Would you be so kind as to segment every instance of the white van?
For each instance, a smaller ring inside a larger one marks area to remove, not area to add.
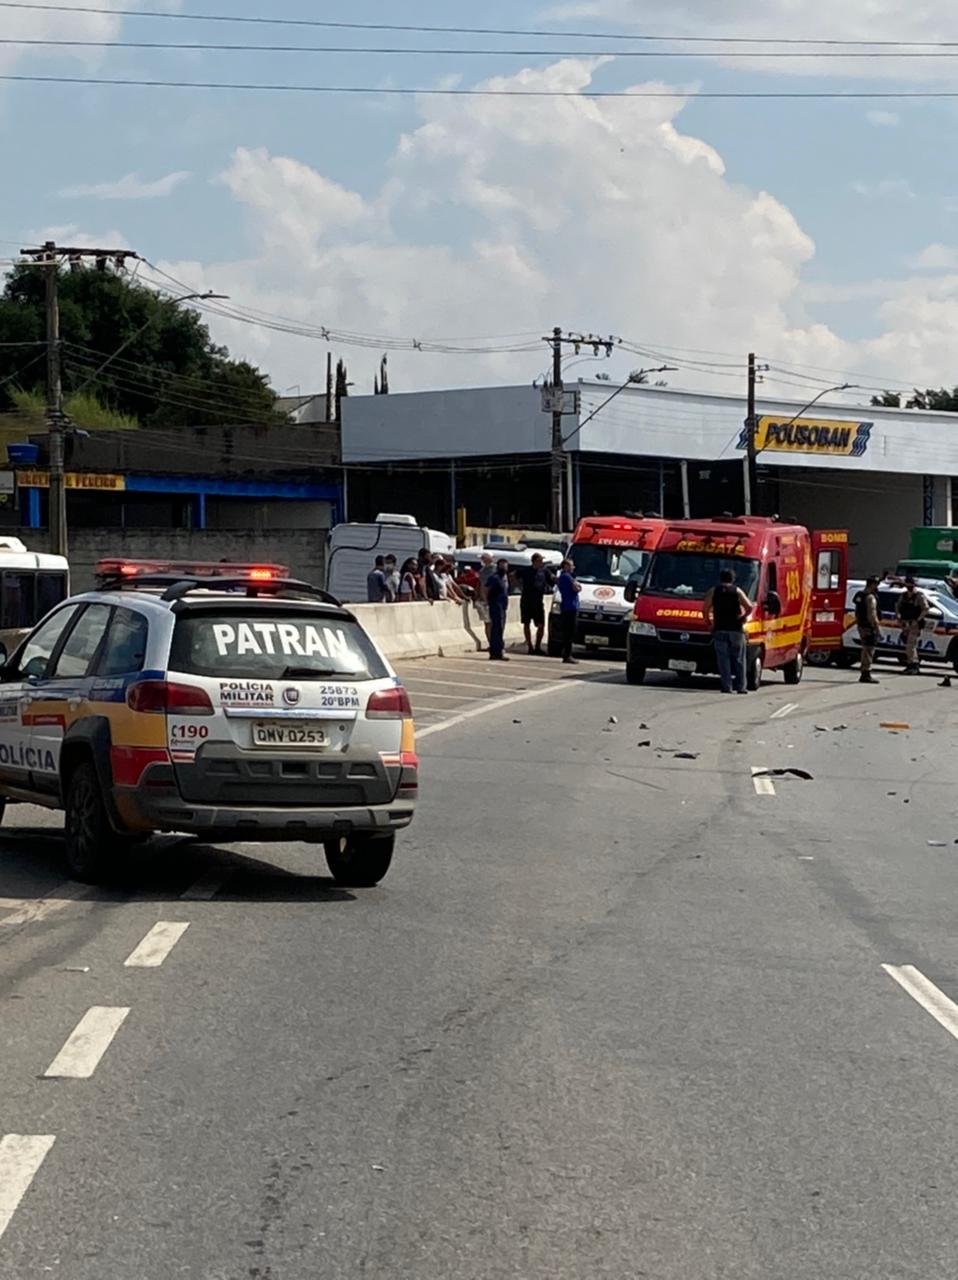
[[[335,526],[329,536],[327,562],[326,589],[331,595],[344,602],[365,602],[367,598],[367,578],[377,556],[394,555],[400,568],[404,560],[417,557],[423,546],[436,553],[451,556],[455,549],[455,540],[451,536],[421,525],[412,515],[381,513],[373,524],[346,523]]]
[[[11,652],[23,636],[70,593],[69,562],[63,556],[31,552],[19,538],[0,534],[0,639]]]

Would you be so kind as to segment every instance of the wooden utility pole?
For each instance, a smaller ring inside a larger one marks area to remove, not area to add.
[[[67,556],[68,540],[65,491],[65,430],[67,423],[62,401],[61,348],[59,324],[58,277],[61,262],[65,259],[74,264],[88,258],[94,259],[99,269],[104,270],[111,260],[122,267],[127,258],[139,258],[137,254],[128,250],[59,246],[48,240],[40,249],[21,249],[21,254],[45,272],[47,403],[46,420],[49,439],[49,515],[50,549],[53,554]]]

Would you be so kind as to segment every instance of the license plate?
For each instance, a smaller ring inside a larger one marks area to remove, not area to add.
[[[586,635],[584,642],[586,646],[596,646],[600,647],[609,645],[610,641],[608,636]]]
[[[257,747],[292,747],[314,749],[327,746],[329,741],[325,728],[313,723],[285,724],[273,722],[254,722],[252,729],[253,745]]]
[[[673,659],[669,661],[669,669],[673,671],[688,673],[694,673],[697,669],[697,665],[695,661]]]

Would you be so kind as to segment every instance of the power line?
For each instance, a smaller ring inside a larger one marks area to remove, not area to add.
[[[0,38],[0,46],[55,48],[87,48],[159,51],[268,53],[285,54],[325,54],[441,56],[531,57],[613,57],[618,59],[709,58],[762,60],[767,59],[950,59],[958,57],[958,43],[930,50],[889,49],[809,50],[726,50],[602,49],[485,48],[481,47],[446,48],[434,47],[319,45],[237,44],[214,42],[191,42],[25,38]]]
[[[318,95],[451,97],[456,98],[603,99],[666,100],[950,100],[958,99],[958,90],[939,91],[919,90],[768,91],[630,90],[546,90],[420,87],[344,86],[274,83],[190,81],[147,79],[128,77],[102,78],[54,75],[2,74],[0,78],[2,82],[118,87],[218,90],[241,92],[303,93]]]
[[[169,11],[137,10],[62,4],[39,4],[16,0],[0,0],[0,8],[44,12],[78,13],[112,17],[140,18],[346,30],[389,31],[422,34],[453,34],[576,39],[601,39],[620,42],[636,42],[746,44],[814,45],[848,47],[944,47],[958,45],[958,41],[929,41],[745,36],[665,35],[660,34],[480,27],[333,21],[329,20],[278,18],[221,14],[195,14]]]

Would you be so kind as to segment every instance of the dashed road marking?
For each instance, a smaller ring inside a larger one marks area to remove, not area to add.
[[[29,1135],[9,1134],[0,1138],[0,1237],[2,1237],[14,1214],[55,1141],[55,1135]]]
[[[791,703],[787,703],[772,713],[769,719],[779,719],[784,718],[794,711],[798,709],[798,704]]]
[[[759,795],[776,796],[775,788],[771,778],[764,776],[765,771],[762,767],[756,766],[752,766],[752,779],[755,792]]]
[[[0,909],[7,907],[14,908],[11,914],[0,919],[0,926],[15,926],[42,921],[63,910],[76,902],[90,897],[94,891],[93,887],[72,882],[64,882],[53,890],[48,898],[28,900],[20,899],[0,899]]]
[[[898,966],[882,964],[882,969],[955,1038],[958,1039],[958,1006],[943,993],[935,984],[916,968],[910,965]]]
[[[54,1060],[44,1073],[46,1078],[63,1078],[86,1079],[91,1077],[112,1041],[130,1012],[130,1007],[110,1007],[94,1006],[85,1013]]]
[[[188,901],[210,901],[223,889],[229,878],[230,873],[218,869],[208,871],[181,894],[181,900]]]
[[[189,923],[157,922],[125,961],[125,967],[159,967],[169,955],[173,948],[189,927]]]

